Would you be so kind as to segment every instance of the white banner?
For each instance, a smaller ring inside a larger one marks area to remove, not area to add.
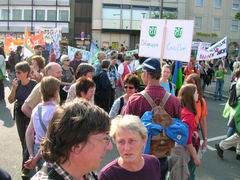
[[[211,46],[206,50],[204,45],[203,45],[200,43],[197,54],[196,60],[210,60],[219,58],[224,57],[227,55],[227,37],[225,37],[219,41],[218,42]]]
[[[68,46],[68,55],[71,61],[72,59],[73,61],[75,53],[78,51],[80,51],[82,54],[82,60],[88,62],[91,60],[91,53],[88,51],[87,51],[77,48],[70,46]]]
[[[193,31],[194,21],[190,20],[167,20],[166,31],[166,37],[164,47],[164,51],[163,58],[165,59],[178,60],[186,62],[190,60]],[[161,58],[161,52],[163,37],[165,22],[165,20],[148,19],[144,19],[142,23],[139,47],[139,56]]]
[[[200,44],[201,43],[204,47],[205,45],[206,50],[207,49],[211,46],[211,43],[205,42],[199,42],[193,41],[192,44],[192,50],[198,50],[198,48]]]
[[[188,62],[190,61],[193,33],[194,21],[192,20],[167,20],[166,40],[165,41],[164,56],[163,54],[164,59],[179,60],[179,61]]]
[[[139,56],[148,57],[160,58],[161,54],[162,43],[165,20],[153,19],[147,19],[149,20],[144,19],[142,22],[141,29],[139,47]]]

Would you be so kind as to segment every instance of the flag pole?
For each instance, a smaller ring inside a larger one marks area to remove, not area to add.
[[[163,59],[164,55],[163,57],[164,53],[165,45],[166,37],[167,25],[167,21],[165,17],[164,21],[163,36],[162,42],[161,45],[162,43],[160,55],[160,60],[161,68],[163,65]]]

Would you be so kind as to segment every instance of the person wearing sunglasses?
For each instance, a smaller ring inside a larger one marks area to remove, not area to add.
[[[124,82],[124,90],[125,94],[114,101],[113,105],[112,106],[109,114],[110,118],[112,118],[120,114],[123,114],[125,105],[126,105],[130,96],[138,91],[140,84],[139,78],[136,75],[132,74],[128,74],[125,78],[123,82]]]
[[[75,81],[75,76],[73,68],[70,65],[70,60],[68,56],[69,55],[62,55],[60,61],[61,59],[62,67],[62,73],[63,75],[61,79],[60,95],[61,103],[62,103],[66,100],[67,96],[67,93],[70,87]]]
[[[26,147],[25,135],[27,127],[30,121],[30,118],[25,115],[22,111],[21,108],[24,103],[24,102],[30,94],[37,83],[35,80],[30,79],[30,74],[31,70],[30,66],[28,62],[24,61],[25,62],[20,62],[16,64],[15,69],[16,75],[16,79],[13,80],[10,94],[8,98],[9,103],[15,103],[14,106],[14,119],[16,120],[16,124],[19,137],[21,142],[22,150],[22,176],[23,178],[28,176],[28,170],[24,168],[24,162],[28,159],[28,155]]]

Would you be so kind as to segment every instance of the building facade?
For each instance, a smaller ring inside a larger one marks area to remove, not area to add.
[[[141,21],[145,18],[160,18],[161,6],[161,0],[92,0],[75,0],[76,5],[74,9],[76,11],[82,12],[82,17],[76,16],[75,19],[74,34],[78,39],[83,34],[85,38],[95,39],[100,47],[106,47],[110,46],[114,47],[118,47],[122,44],[132,49],[138,44],[140,35]],[[194,39],[200,39],[203,41],[214,42],[226,36],[228,37],[228,42],[234,41],[239,42],[240,34],[240,22],[235,19],[235,15],[240,9],[240,0],[164,0],[163,7],[162,9],[164,18],[195,20],[194,33]],[[84,15],[86,8],[88,13]],[[91,27],[91,32],[88,31]],[[90,18],[90,12],[92,13]]]
[[[33,32],[35,31],[35,28],[42,27],[61,28],[63,33],[69,33],[70,11],[70,7],[69,0],[0,0],[0,33],[3,34],[8,33],[12,33],[12,32],[21,34],[24,32],[24,28],[27,27]]]

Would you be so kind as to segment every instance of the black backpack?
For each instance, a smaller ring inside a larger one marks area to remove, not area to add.
[[[229,95],[230,93],[228,103],[232,108],[235,108],[237,106],[238,102],[238,97],[240,96],[237,96],[236,89],[236,82],[233,82],[231,85],[231,86],[230,90]]]

